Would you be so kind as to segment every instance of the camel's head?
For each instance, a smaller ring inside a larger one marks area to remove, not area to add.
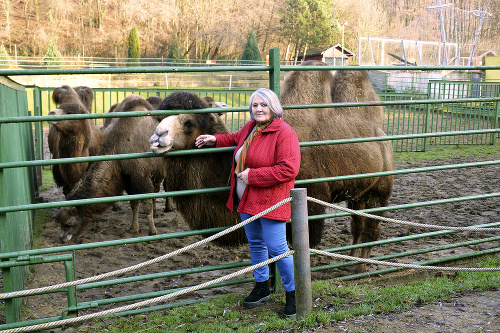
[[[152,152],[159,154],[165,153],[169,151],[195,148],[194,144],[196,137],[201,134],[226,133],[227,129],[218,114],[208,113],[202,113],[200,114],[182,114],[164,118],[157,127],[154,133],[150,138],[150,148]],[[159,110],[189,110],[220,107],[227,107],[226,103],[216,102],[210,97],[199,98],[196,94],[189,92],[179,91],[171,94],[164,99],[159,106]]]
[[[209,108],[224,108],[228,107],[226,103],[222,102],[216,102],[213,97],[208,96],[204,96],[206,97],[201,98],[207,102]],[[218,114],[220,115],[223,113],[221,112]]]
[[[48,115],[51,116],[55,116],[75,114],[88,114],[88,112],[81,104],[73,103],[64,103],[59,106],[59,108],[49,111]],[[61,127],[68,122],[72,121],[70,120],[48,120],[47,122],[52,125],[61,126]]]
[[[182,114],[168,117],[162,120],[155,130],[154,134],[149,139],[151,151],[157,154],[165,153],[169,151],[195,148],[195,139],[200,135],[210,133],[220,127],[221,121],[219,116],[215,114],[210,113],[206,114]]]
[[[83,221],[80,215],[79,215],[76,207],[62,207],[58,212],[55,217],[55,221],[60,225],[60,240],[62,243],[66,243],[70,241],[74,237],[78,235],[83,224]]]

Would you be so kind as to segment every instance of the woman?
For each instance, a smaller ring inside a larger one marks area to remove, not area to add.
[[[240,131],[228,134],[200,135],[194,144],[199,148],[205,146],[212,147],[237,146],[233,158],[230,195],[226,206],[233,212],[235,205],[243,221],[281,201],[289,196],[300,167],[300,152],[298,139],[296,133],[283,119],[283,109],[276,94],[268,89],[260,88],[251,95],[249,108],[251,120]],[[289,251],[286,238],[286,221],[290,220],[291,210],[288,203],[244,226],[245,232],[250,246],[251,262],[255,265],[273,257]],[[286,304],[283,314],[286,318],[296,314],[295,299],[295,287],[292,255],[277,261],[277,266],[280,273],[286,294]],[[253,270],[256,283],[254,289],[244,301],[244,307],[253,308],[270,299],[269,281],[269,269],[267,265]]]

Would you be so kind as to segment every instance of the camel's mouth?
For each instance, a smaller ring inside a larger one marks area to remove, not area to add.
[[[172,149],[172,141],[170,140],[166,140],[168,139],[165,135],[163,136],[159,136],[155,133],[149,138],[151,152],[155,153],[156,154],[163,154],[167,152]]]
[[[161,146],[158,142],[154,142],[150,147],[151,152],[155,153],[156,154],[162,154],[166,153],[171,150],[171,147]]]

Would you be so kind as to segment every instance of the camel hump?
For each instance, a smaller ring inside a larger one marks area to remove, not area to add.
[[[124,99],[121,104],[121,111],[138,111],[146,109],[147,110],[153,110],[153,108],[149,102],[145,100],[145,99],[138,95],[131,95],[127,96],[130,97]]]
[[[207,102],[195,94],[190,92],[184,91],[178,91],[172,93],[163,100],[159,106],[158,110],[188,110],[208,108],[209,106]]]
[[[312,70],[310,71],[292,71],[286,75],[281,90],[281,102],[285,105],[307,104],[324,103],[331,103],[331,93],[334,82],[332,71],[326,70]],[[313,60],[309,60],[301,64],[301,66],[326,66],[326,64],[322,62]]]
[[[121,103],[115,107],[113,112],[139,111],[144,110],[153,110],[153,109],[150,103],[140,96],[138,95],[133,94],[126,96]]]
[[[372,86],[368,73],[365,71],[348,70],[346,71],[337,71],[333,77],[334,83],[332,86],[332,102],[350,102],[373,101],[378,101],[379,98]]]
[[[86,86],[78,86],[74,88],[75,91],[78,95],[83,104],[90,113],[91,110],[94,97],[93,91],[90,87]]]
[[[149,97],[145,99],[150,103],[154,110],[158,109],[159,106],[163,99],[159,96],[149,96]]]

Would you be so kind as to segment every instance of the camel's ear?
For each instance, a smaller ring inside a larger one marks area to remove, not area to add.
[[[224,113],[210,113],[209,116],[210,122],[217,123],[221,121],[220,116]]]

